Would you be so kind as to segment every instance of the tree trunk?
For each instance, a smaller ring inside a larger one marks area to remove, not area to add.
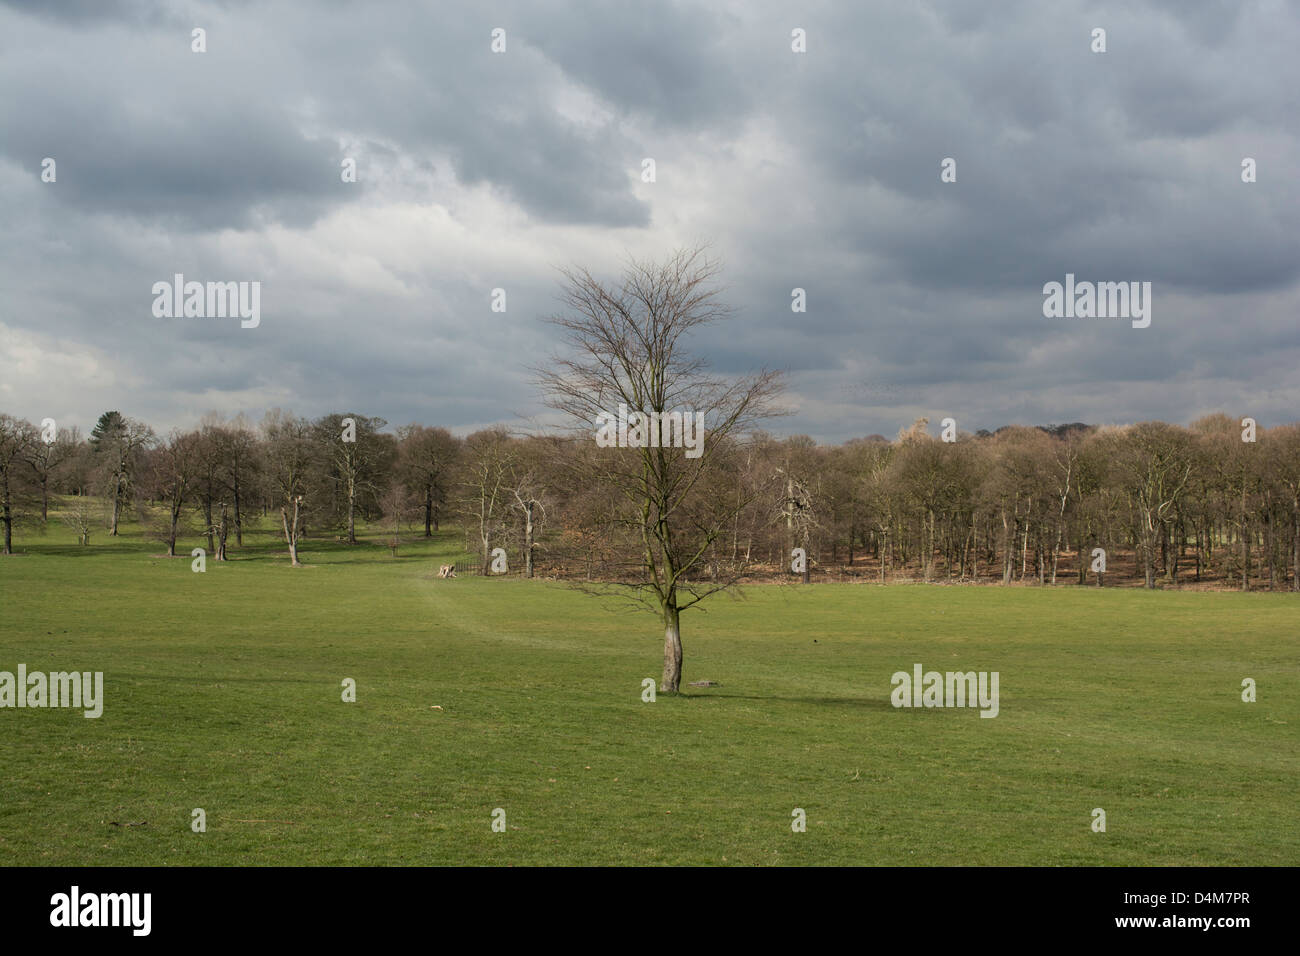
[[[176,557],[176,550],[175,550],[181,506],[179,502],[172,504],[170,510],[170,521],[168,545],[168,557]]]
[[[120,508],[120,500],[122,489],[122,481],[120,473],[115,478],[110,529],[110,536],[118,536],[118,531]]]
[[[214,537],[212,500],[210,495],[205,494],[203,500],[203,507],[205,520],[207,544],[207,549],[209,553],[215,553],[216,549]]]
[[[531,579],[534,575],[534,501],[528,501],[525,511],[525,576]]]
[[[292,568],[301,566],[298,557],[298,503],[296,499],[293,503],[293,516],[291,528],[286,506],[281,506],[282,521],[284,532],[290,555]]]
[[[1200,526],[1195,527],[1195,581],[1199,582],[1201,578],[1202,558],[1202,538],[1203,532]]]
[[[1300,496],[1296,496],[1293,500],[1292,527],[1293,561],[1291,591],[1300,591]]]
[[[7,555],[12,554],[12,519],[9,486],[6,478],[3,497],[3,524],[4,530],[3,553]]]
[[[1250,537],[1248,525],[1246,503],[1246,492],[1243,484],[1241,503],[1241,539],[1242,561],[1242,591],[1249,591],[1249,569],[1250,547],[1249,543]]]
[[[242,520],[241,499],[238,481],[236,478],[233,490],[234,521],[237,545],[242,548]]]
[[[1276,547],[1271,503],[1264,514],[1264,546],[1268,555],[1268,589],[1271,591],[1275,589],[1276,570]]]
[[[225,502],[221,502],[220,522],[216,529],[216,541],[215,560],[220,561],[226,561],[226,545],[228,536],[227,513],[227,506]]]
[[[1155,556],[1154,529],[1144,532],[1144,539],[1141,544],[1143,555],[1144,577],[1144,585],[1146,589],[1155,589]]]
[[[1004,586],[1009,585],[1013,574],[1013,551],[1015,531],[1010,527],[1005,510],[1002,514],[1003,536],[1003,569],[1002,582]]]
[[[935,535],[935,518],[933,509],[928,509],[929,525],[927,544],[923,572],[925,581],[930,582],[933,576],[934,567]],[[923,536],[925,533],[923,516]]]
[[[353,545],[357,544],[355,532],[355,517],[356,487],[354,478],[349,477],[348,482],[348,543]]]
[[[673,597],[663,611],[665,626],[664,661],[663,675],[660,690],[664,693],[677,693],[680,685],[683,657],[680,630],[680,612]]]
[[[1023,582],[1027,574],[1027,566],[1028,536],[1031,522],[1027,519],[1022,533],[1021,552],[1021,561],[1020,580]]]
[[[426,484],[425,489],[425,524],[424,536],[428,538],[432,537],[433,511],[433,489],[431,484]]]

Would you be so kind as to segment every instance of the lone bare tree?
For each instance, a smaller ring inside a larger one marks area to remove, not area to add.
[[[697,582],[693,575],[708,568],[715,541],[725,538],[750,496],[718,493],[724,479],[734,477],[737,439],[775,411],[771,404],[780,390],[780,373],[766,370],[733,382],[709,376],[706,361],[687,352],[685,335],[729,314],[715,286],[720,267],[700,248],[677,251],[661,263],[630,261],[620,279],[607,285],[584,269],[564,270],[561,299],[566,311],[549,319],[562,331],[570,352],[535,370],[549,405],[574,420],[600,453],[571,456],[576,486],[617,488],[618,522],[637,554],[628,587],[662,617],[665,629],[662,691],[678,692],[682,671],[681,612],[739,581],[737,564]]]

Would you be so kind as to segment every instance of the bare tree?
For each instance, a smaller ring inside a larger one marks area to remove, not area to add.
[[[193,491],[192,487],[202,470],[203,449],[198,432],[181,432],[175,429],[165,442],[151,452],[148,465],[149,490],[166,504],[168,511],[165,529],[160,536],[167,542],[169,558],[176,556],[176,543],[183,508]]]
[[[511,482],[510,492],[514,500],[510,507],[519,513],[522,519],[524,566],[524,575],[528,578],[534,577],[538,529],[546,516],[546,508],[543,502],[544,495],[540,469],[534,467],[520,466],[515,469]]]
[[[1126,428],[1118,434],[1119,446],[1114,461],[1124,486],[1132,497],[1137,521],[1138,540],[1145,587],[1152,590],[1155,586],[1155,558],[1159,529],[1185,491],[1191,471],[1190,437],[1184,430],[1162,422],[1144,422]]]
[[[324,417],[315,426],[316,437],[328,466],[327,472],[337,495],[341,494],[348,544],[356,544],[356,517],[359,506],[376,503],[380,493],[387,481],[388,473],[396,453],[393,436],[379,433],[387,423],[384,419],[367,417],[352,413],[344,414],[336,413]]]
[[[1292,591],[1300,591],[1300,425],[1293,424],[1271,429],[1266,437],[1271,469],[1290,500],[1291,538]]]
[[[53,441],[37,440],[29,446],[27,459],[33,470],[40,497],[42,522],[48,521],[48,509],[51,484],[72,459],[80,442],[78,430],[74,427],[70,429],[59,429]]]
[[[417,425],[409,425],[398,429],[399,447],[399,473],[408,490],[419,498],[424,510],[424,536],[429,538],[438,527],[442,511],[446,504],[449,491],[451,472],[459,457],[461,444],[446,428],[428,428]]]
[[[671,414],[703,416],[704,428],[697,448],[665,447],[664,441],[643,442],[620,429],[616,447],[601,448],[602,454],[575,458],[574,465],[589,463],[587,473],[572,476],[584,484],[611,484],[619,490],[622,525],[639,547],[639,575],[630,585],[634,594],[658,612],[664,624],[663,692],[678,692],[682,671],[681,613],[709,595],[733,586],[740,580],[736,569],[698,585],[692,577],[706,560],[716,540],[733,526],[738,508],[737,496],[711,493],[710,481],[735,463],[728,442],[774,412],[770,403],[779,391],[779,373],[767,371],[732,383],[708,375],[706,362],[689,354],[683,336],[728,314],[714,285],[719,267],[698,249],[678,251],[662,263],[630,261],[620,280],[606,285],[585,270],[565,270],[561,299],[567,311],[550,319],[563,333],[571,353],[557,357],[548,368],[536,370],[548,404],[589,430],[620,412],[619,405],[648,419],[651,428],[672,421]]]
[[[811,532],[818,526],[817,503],[812,488],[813,477],[817,470],[815,441],[810,436],[798,435],[785,440],[779,447],[779,464],[775,467],[774,479],[779,483],[780,491],[776,496],[776,517],[784,523],[785,535],[781,560],[788,564],[795,547],[803,548],[805,555],[801,575],[802,583],[810,583],[812,559],[809,550]]]
[[[12,554],[12,532],[17,516],[17,503],[29,480],[29,459],[34,445],[39,443],[39,432],[30,422],[0,413],[0,518],[3,524],[3,554]]]
[[[304,497],[308,488],[312,470],[316,466],[317,448],[313,440],[312,427],[306,420],[282,413],[277,409],[269,413],[263,425],[265,440],[268,477],[280,509],[284,538],[288,547],[292,567],[300,567],[299,544],[304,507]]]
[[[466,438],[464,449],[464,477],[462,481],[461,511],[466,520],[467,532],[472,528],[477,534],[483,574],[489,573],[491,541],[504,536],[505,522],[510,503],[511,480],[517,452],[508,433],[502,428],[491,428],[474,433]]]
[[[61,516],[63,523],[75,532],[81,546],[88,546],[90,542],[90,537],[95,520],[87,499],[83,497],[78,497],[75,502],[69,505],[63,512]]]
[[[241,413],[224,426],[219,437],[223,461],[220,476],[230,500],[236,545],[243,547],[243,523],[245,512],[245,503],[257,487],[264,467],[263,448],[253,428]]]
[[[394,481],[380,500],[380,506],[391,530],[391,535],[387,544],[395,559],[398,555],[402,526],[408,525],[416,509],[416,501],[408,489],[400,481]]]
[[[102,477],[111,501],[109,534],[117,537],[122,506],[128,501],[142,453],[155,442],[153,429],[141,422],[122,416],[116,410],[102,415],[92,432],[90,440],[100,460]]]

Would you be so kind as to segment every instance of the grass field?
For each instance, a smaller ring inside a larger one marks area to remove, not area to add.
[[[659,676],[662,634],[656,619],[538,580],[432,577],[461,547],[454,533],[404,549],[396,561],[383,546],[307,543],[304,569],[291,569],[270,537],[199,574],[130,527],[124,539],[100,535],[85,549],[53,521],[47,536],[18,538],[23,554],[0,558],[0,669],[104,671],[106,706],[97,721],[72,710],[0,709],[0,865],[495,864],[800,864],[1293,865],[1300,862],[1295,800],[1300,772],[1300,604],[1295,595],[978,587],[831,585],[754,587],[683,617],[687,680],[713,679],[722,685],[642,703],[641,680]],[[893,709],[890,674],[919,662],[932,669],[1000,672],[1000,716],[982,720],[975,709]],[[1241,702],[1242,678],[1258,681],[1258,703]],[[191,809],[206,810],[207,833],[191,832]],[[1093,807],[1106,809],[1107,833],[1091,832]],[[793,808],[807,811],[807,833],[791,832]],[[341,702],[341,681],[356,680],[357,703]],[[493,833],[491,812],[505,809],[507,830]]]

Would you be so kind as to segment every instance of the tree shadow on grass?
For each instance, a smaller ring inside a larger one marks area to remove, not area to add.
[[[120,554],[145,554],[145,548],[138,543],[124,542],[120,544],[92,544],[88,546],[75,545],[63,546],[38,544],[19,552],[30,555],[70,557],[87,557],[99,555]]]
[[[826,706],[842,707],[846,706],[870,709],[891,709],[892,705],[887,699],[865,698],[794,696],[766,695],[749,695],[729,693],[708,694],[704,693],[688,694],[682,693],[677,696],[683,700],[698,701],[713,699],[728,699],[766,701],[779,701]]]

